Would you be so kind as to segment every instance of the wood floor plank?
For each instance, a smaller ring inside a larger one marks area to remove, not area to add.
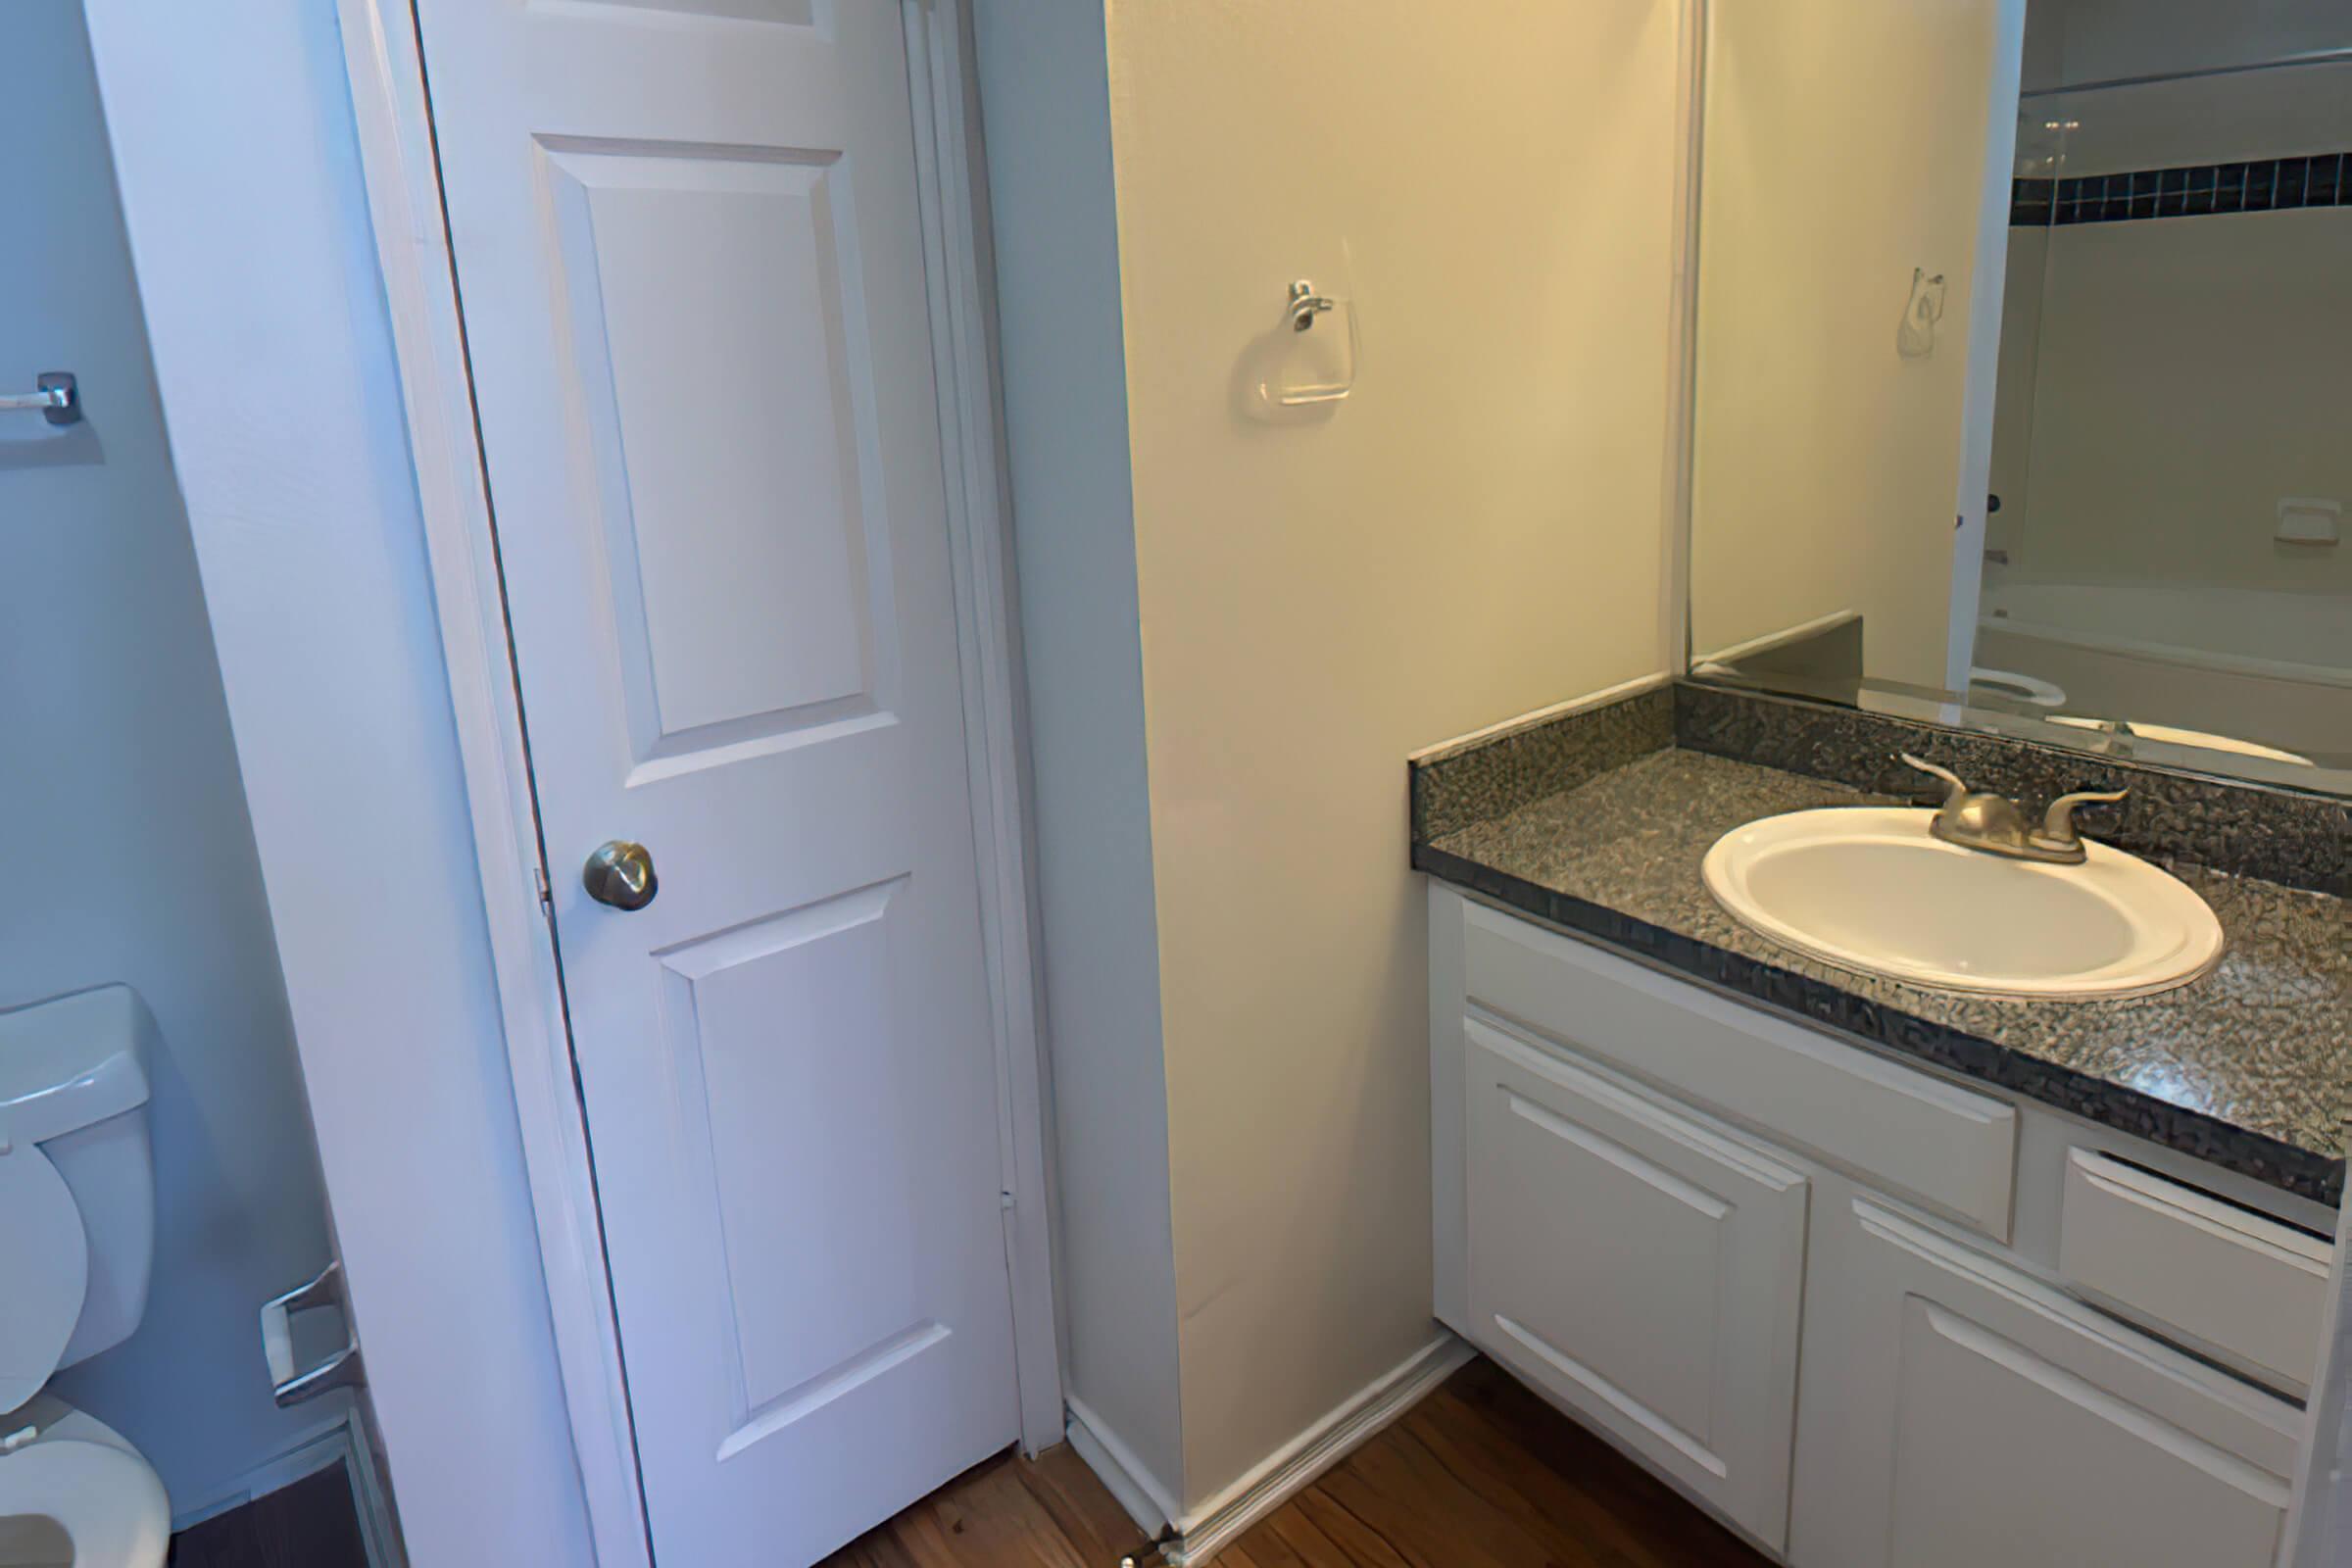
[[[1097,1563],[1069,1537],[1019,1477],[1023,1460],[1009,1456],[964,1477],[901,1517],[906,1527],[898,1537],[920,1568],[962,1568],[966,1564],[1002,1565],[1005,1568],[1097,1568]]]
[[[1394,1429],[1383,1440],[1368,1445],[1321,1479],[1316,1487],[1376,1532],[1415,1568],[1542,1568],[1550,1555],[1543,1540],[1510,1512],[1492,1507],[1411,1434]]]
[[[1405,1415],[1232,1543],[1215,1559],[1218,1568],[1763,1568],[1768,1561],[1667,1487],[1483,1358],[1472,1361]],[[1064,1446],[1032,1462],[1009,1452],[981,1464],[837,1553],[820,1568],[1114,1568],[1124,1553],[1143,1554],[1145,1537],[1074,1451]]]
[[[1476,1419],[1488,1446],[1521,1454],[1514,1478],[1537,1487],[1545,1473],[1568,1480],[1624,1533],[1640,1561],[1660,1563],[1661,1568],[1758,1568],[1769,1561],[1668,1486],[1634,1464],[1602,1439],[1567,1418],[1483,1357],[1452,1390]]]
[[[1071,1446],[1065,1443],[1040,1455],[1034,1462],[1020,1462],[1014,1468],[1022,1484],[1035,1495],[1061,1533],[1095,1562],[1114,1566],[1122,1555],[1140,1552],[1149,1539]]]
[[[202,1522],[172,1540],[168,1560],[175,1568],[367,1568],[367,1551],[348,1467],[338,1463]]]
[[[1358,1554],[1327,1531],[1323,1516],[1329,1506],[1314,1497],[1312,1488],[1288,1501],[1268,1518],[1274,1534],[1305,1568],[1393,1568],[1393,1551],[1380,1558]],[[1343,1526],[1342,1535],[1358,1534]]]
[[[897,1521],[893,1519],[840,1549],[826,1561],[838,1568],[914,1568],[913,1560],[896,1542]]]
[[[1364,1568],[1416,1568],[1375,1528],[1319,1484],[1311,1486],[1295,1500],[1301,1511],[1325,1537],[1340,1546],[1348,1561]]]
[[[1247,1568],[1307,1568],[1307,1564],[1279,1533],[1272,1514],[1256,1523],[1239,1537],[1228,1551],[1238,1551]],[[1224,1560],[1222,1553],[1218,1559],[1220,1565]]]
[[[1525,1452],[1485,1426],[1480,1416],[1443,1390],[1416,1412],[1410,1435],[1478,1494],[1482,1505],[1510,1515],[1550,1544],[1559,1561],[1581,1568],[1661,1568],[1664,1558],[1644,1546],[1642,1536],[1575,1480],[1540,1465],[1524,1471],[1517,1462]]]

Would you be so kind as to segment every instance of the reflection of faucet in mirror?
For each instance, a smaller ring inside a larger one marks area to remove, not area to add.
[[[2002,795],[1973,789],[1953,771],[1904,752],[1900,760],[1944,782],[1947,795],[1929,827],[1934,836],[1955,845],[2012,858],[2061,864],[2083,864],[2088,855],[2072,819],[2078,808],[2121,802],[2129,792],[2075,792],[2060,797],[2048,807],[2039,829],[2030,828],[2024,808]]]

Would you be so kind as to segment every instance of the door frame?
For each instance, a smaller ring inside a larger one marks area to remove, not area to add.
[[[414,0],[337,0],[343,47],[420,507],[548,1299],[576,1453],[602,1568],[652,1568],[622,1359],[553,937],[541,890],[544,866],[439,172]],[[1045,1059],[1015,593],[995,364],[992,276],[967,0],[902,0],[954,575],[964,723],[998,1079],[1007,1260],[1023,1448],[1033,1453],[1061,1441],[1064,1427],[1055,1290],[1050,1086]]]
[[[2027,0],[1999,0],[1988,21],[1996,37],[1979,208],[1979,224],[1968,306],[1967,351],[1943,686],[1957,697],[1951,707],[1955,723],[1970,688],[1982,597],[1996,398],[2011,229],[2009,212],[2016,155]]]

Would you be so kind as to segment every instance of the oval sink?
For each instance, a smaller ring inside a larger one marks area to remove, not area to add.
[[[2160,868],[2100,843],[2087,843],[2088,862],[2071,867],[2018,860],[1946,843],[1930,835],[1931,809],[1833,807],[1759,819],[1723,836],[1703,859],[1703,879],[1716,900],[1740,922],[1771,940],[1834,965],[1932,988],[2040,1000],[2114,999],[2147,995],[2188,984],[2219,962],[2225,938],[2213,911],[2192,890]]]

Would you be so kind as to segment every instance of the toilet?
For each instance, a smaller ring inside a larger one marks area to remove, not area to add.
[[[2043,708],[2053,708],[2064,705],[2068,696],[2063,689],[2045,679],[2014,671],[1975,666],[1970,671],[1971,692],[1984,692],[2012,701]]]
[[[52,1374],[122,1343],[141,1321],[148,1293],[155,1228],[155,1190],[145,1107],[157,1026],[140,997],[126,986],[110,985],[0,1013],[0,1276],[9,1283],[0,1296],[0,1564],[24,1568],[161,1568],[169,1547],[170,1505],[161,1481],[133,1446],[95,1418],[41,1392]]]

